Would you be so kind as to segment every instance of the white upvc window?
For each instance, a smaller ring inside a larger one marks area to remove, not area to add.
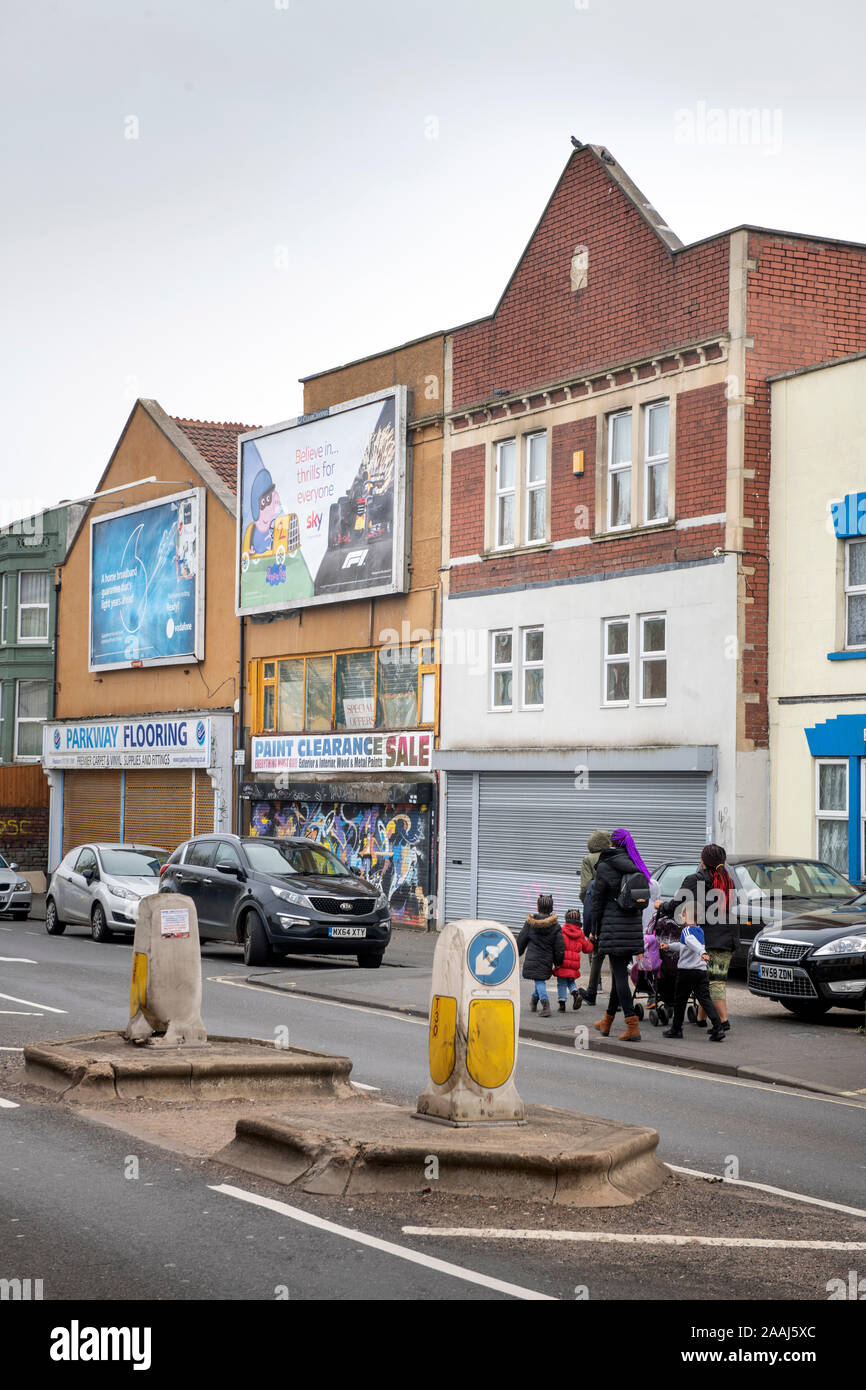
[[[547,459],[547,438],[545,432],[525,436],[525,541],[527,545],[545,541],[546,535]]]
[[[494,711],[510,711],[513,707],[513,634],[511,629],[491,632],[491,704]]]
[[[631,527],[632,434],[632,412],[628,410],[610,416],[608,420],[608,475],[607,522],[608,530],[627,529]]]
[[[848,874],[848,764],[846,759],[815,759],[815,772],[816,856],[821,860],[831,865],[844,875]]]
[[[866,647],[866,540],[852,540],[846,542],[845,568],[845,649],[857,649]]]
[[[49,715],[49,682],[41,680],[18,680],[16,685],[15,736],[15,759],[40,761],[42,754],[42,727]]]
[[[495,545],[496,549],[513,547],[515,543],[516,469],[516,439],[498,441],[496,445],[495,476]]]
[[[667,697],[667,651],[666,636],[667,632],[666,615],[662,613],[639,615],[639,646],[640,670],[639,703],[644,704],[665,704]]]
[[[48,642],[49,622],[50,571],[20,571],[18,578],[18,643],[23,644],[44,644]]]
[[[0,645],[7,645],[8,605],[9,583],[10,577],[8,573],[4,573],[0,582]]]
[[[603,682],[602,703],[608,706],[627,706],[630,698],[630,620],[627,616],[603,620]]]
[[[522,707],[527,710],[541,710],[544,705],[544,627],[522,629]]]
[[[644,523],[665,522],[668,518],[668,486],[670,403],[666,400],[651,404],[644,409],[644,477],[643,481],[644,505]]]

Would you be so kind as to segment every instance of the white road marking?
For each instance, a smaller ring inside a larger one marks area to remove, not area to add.
[[[845,1205],[749,1180],[733,1179],[668,1163],[667,1165],[672,1171],[686,1175],[744,1187],[765,1192],[769,1194],[832,1210],[866,1219],[866,1210]]]
[[[402,1232],[408,1235],[465,1238],[484,1240],[517,1240],[672,1246],[690,1246],[788,1250],[830,1250],[852,1252],[866,1250],[866,1242],[854,1242],[807,1240],[789,1240],[648,1233],[631,1234],[606,1232],[530,1229],[402,1226]]]
[[[37,962],[31,959],[27,958],[6,957],[0,956],[0,963],[21,963],[36,964]]]
[[[863,1103],[763,1082],[733,1078],[699,1070],[606,1055],[602,1052],[571,1048],[564,1044],[551,1044],[521,1037],[520,1046],[550,1051],[562,1056],[574,1055],[585,1061],[630,1067],[681,1076],[686,1075],[689,1079],[762,1091],[768,1093],[861,1110],[865,1108]],[[289,997],[302,1002],[359,1012],[427,1028],[430,1020],[372,1006],[351,1004],[300,993]],[[271,995],[280,992],[272,987],[249,984],[246,980],[224,977],[206,977],[208,982],[225,984]]]
[[[0,1015],[7,1016],[25,1016],[42,1017],[43,1013],[33,1010],[0,1010]]]
[[[264,1208],[304,1224],[342,1237],[392,1256],[429,1268],[438,1272],[524,1300],[557,1301],[554,1297],[481,1274],[356,1230],[323,1219],[296,1207],[227,1184],[211,1185],[211,1190]]]
[[[0,994],[0,999],[4,999],[11,1002],[15,1002],[25,1004],[37,1009],[53,1013],[62,1014],[66,1015],[67,1011],[33,1001],[19,998],[5,994]]]
[[[0,1098],[0,1108],[20,1108],[18,1103],[4,1098]]]
[[[23,1052],[23,1047],[0,1046],[0,1051]]]
[[[0,926],[0,930],[8,932],[12,932],[13,928],[6,926]]]
[[[355,1081],[350,1084],[363,1091],[374,1092],[380,1092],[382,1088],[375,1086]]]

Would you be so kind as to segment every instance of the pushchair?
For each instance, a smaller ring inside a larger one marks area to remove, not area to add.
[[[681,928],[673,918],[664,916],[657,910],[644,937],[645,949],[632,967],[631,976],[636,992],[635,1010],[639,1019],[647,1015],[652,1025],[667,1024],[672,1016],[676,985],[677,953],[673,951],[660,951],[660,945],[679,944]],[[637,1001],[637,995],[643,993],[646,998],[646,1006]],[[690,1016],[697,1016],[692,1001],[689,1005]]]

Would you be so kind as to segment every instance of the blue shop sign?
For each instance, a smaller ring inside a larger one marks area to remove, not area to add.
[[[842,539],[866,535],[866,491],[846,495],[842,500],[832,504],[832,514],[835,533],[837,538]]]

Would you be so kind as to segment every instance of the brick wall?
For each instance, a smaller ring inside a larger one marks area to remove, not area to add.
[[[0,807],[0,853],[9,862],[15,862],[22,872],[46,872],[48,856],[48,806],[18,806]]]
[[[482,445],[453,450],[451,457],[451,540],[450,544],[451,554],[456,556],[479,553],[484,545],[485,450]]]
[[[744,557],[744,564],[754,567],[754,574],[747,577],[747,594],[756,601],[747,606],[743,668],[743,691],[758,693],[761,699],[746,706],[746,735],[760,748],[768,745],[767,672],[768,555],[770,443],[770,395],[767,376],[866,350],[866,248],[842,245],[752,231],[749,240],[749,258],[757,263],[747,280],[747,330],[755,346],[747,352],[745,394],[755,401],[745,409],[745,467],[756,475],[744,483],[744,515],[755,523],[744,531],[743,548],[757,553]],[[823,526],[823,516],[814,518],[816,527]],[[832,491],[832,479],[828,477],[828,497]]]
[[[728,239],[724,236],[672,254],[589,149],[573,155],[494,315],[455,333],[453,349],[453,406],[491,399],[494,388],[522,390],[721,333],[727,328],[728,294]],[[576,245],[587,245],[589,256],[587,287],[576,294],[570,290],[570,261]]]
[[[678,519],[723,513],[726,509],[727,445],[727,405],[725,384],[721,384],[683,393],[677,397],[676,414],[676,514]]]

